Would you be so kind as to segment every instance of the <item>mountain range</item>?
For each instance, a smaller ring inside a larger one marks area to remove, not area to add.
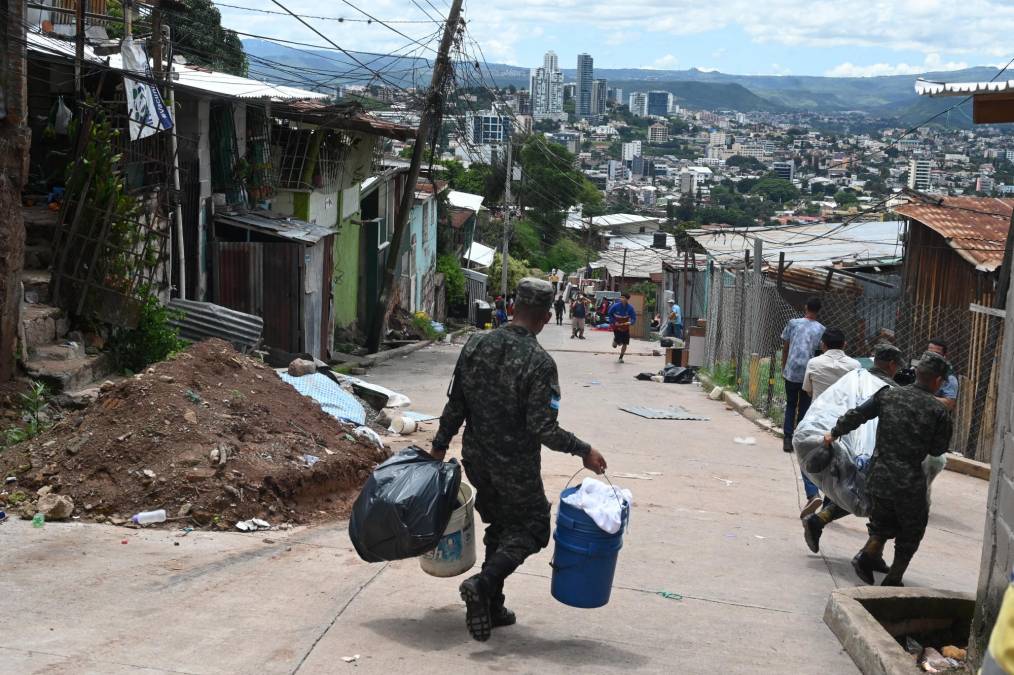
[[[987,81],[997,75],[997,69],[988,67],[976,67],[957,71],[874,77],[772,76],[740,75],[694,69],[684,70],[615,69],[595,68],[595,77],[606,79],[611,87],[620,87],[626,94],[636,91],[661,90],[671,92],[681,106],[692,109],[775,112],[845,113],[853,112],[901,124],[915,124],[958,103],[958,99],[946,98],[933,99],[916,96],[913,85],[917,78],[939,81]],[[291,48],[263,40],[243,40],[244,47],[250,59],[251,76],[306,88],[313,81],[334,86],[336,82],[367,83],[370,79],[361,64],[382,73],[387,83],[402,86],[414,86],[429,83],[431,63],[425,59],[393,56],[355,54],[356,61],[338,52]],[[503,64],[482,64],[485,82],[504,87],[528,88],[529,69]],[[969,103],[940,118],[937,123],[968,127],[972,125]],[[464,62],[456,69],[463,74],[458,83],[465,85],[477,81],[473,64]],[[576,70],[564,69],[565,82],[576,80]]]

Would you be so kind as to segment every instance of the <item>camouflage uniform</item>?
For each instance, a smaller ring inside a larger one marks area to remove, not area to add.
[[[460,354],[433,446],[436,451],[445,450],[464,422],[462,461],[468,480],[476,488],[476,509],[487,526],[484,538],[486,553],[484,571],[492,564],[496,569],[491,580],[493,602],[503,604],[502,580],[531,555],[546,547],[550,539],[550,509],[541,479],[541,446],[583,457],[590,451],[590,446],[559,426],[557,420],[561,397],[556,365],[531,331],[513,323],[488,333],[472,336]],[[518,288],[519,302],[535,292],[537,301],[548,308],[553,296],[548,282],[533,291],[523,282]],[[539,288],[546,293],[545,299],[538,295]]]
[[[888,539],[895,538],[895,564],[888,576],[889,581],[900,583],[901,575],[918,548],[925,532],[928,519],[927,484],[922,464],[928,455],[939,456],[946,452],[951,439],[952,421],[946,409],[931,392],[918,384],[901,387],[884,387],[866,402],[842,415],[830,434],[837,439],[875,418],[879,418],[875,450],[870,462],[866,482],[866,491],[870,498],[871,510],[868,528],[872,544],[868,544],[870,555]],[[942,357],[927,353],[920,361],[920,367],[945,372],[949,367]]]

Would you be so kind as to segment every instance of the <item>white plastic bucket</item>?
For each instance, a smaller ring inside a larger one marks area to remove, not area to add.
[[[391,430],[400,435],[408,435],[414,433],[417,429],[417,425],[416,420],[402,416],[400,416],[393,419],[391,423]]]
[[[472,568],[476,560],[474,512],[474,488],[463,481],[459,488],[459,498],[462,503],[452,514],[443,536],[435,548],[420,557],[420,565],[423,571],[435,577],[453,577],[464,573]]]

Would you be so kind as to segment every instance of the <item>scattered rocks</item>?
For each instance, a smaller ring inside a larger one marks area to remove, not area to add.
[[[171,383],[175,382],[175,380],[172,376],[166,375],[162,375],[158,378],[160,382],[167,383]]]
[[[183,413],[183,417],[185,421],[191,424],[195,425],[199,422],[196,413],[192,410],[188,410]]]
[[[181,518],[185,518],[189,516],[194,506],[188,502],[182,505],[179,509],[177,513],[177,517]]]
[[[111,391],[117,386],[114,382],[110,380],[105,380],[100,386],[100,393],[106,393]]]
[[[296,377],[308,375],[316,372],[316,365],[312,360],[299,359],[295,359],[288,365],[288,374],[291,376]]]
[[[48,493],[40,496],[37,505],[37,511],[43,514],[47,520],[63,520],[69,518],[73,512],[74,506],[73,500],[68,496],[57,494]]]
[[[149,469],[144,469],[141,473],[146,477],[150,479],[154,479],[156,477],[156,473],[153,470]]]

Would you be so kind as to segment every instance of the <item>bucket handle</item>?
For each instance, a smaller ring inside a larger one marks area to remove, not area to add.
[[[624,503],[620,498],[618,491],[612,483],[607,474],[604,471],[601,475],[604,477],[612,489],[613,494],[619,505],[622,513],[624,507]],[[589,470],[582,466],[570,477],[565,486],[564,490],[568,489],[576,476],[582,471]]]

